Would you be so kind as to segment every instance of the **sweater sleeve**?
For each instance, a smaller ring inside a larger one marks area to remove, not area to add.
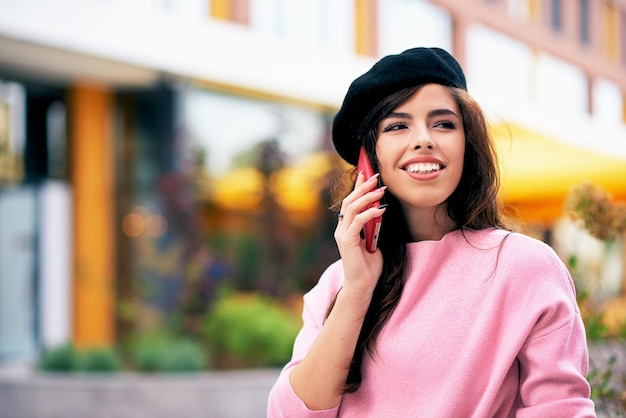
[[[593,403],[590,399],[590,387],[586,377],[588,370],[588,352],[584,327],[576,301],[573,281],[568,271],[555,253],[548,249],[550,255],[545,263],[539,263],[537,270],[532,271],[539,280],[539,285],[532,294],[533,298],[541,301],[535,304],[536,308],[529,313],[535,321],[534,327],[518,355],[520,370],[520,388],[519,394],[521,405],[517,417],[559,417],[578,418],[596,417]]]
[[[321,277],[317,285],[308,293],[304,297],[304,304],[302,316],[303,325],[295,340],[291,359],[284,367],[269,394],[267,416],[269,418],[328,418],[338,416],[339,404],[329,410],[311,411],[297,395],[291,385],[289,376],[294,367],[304,358],[320,331],[326,315],[326,311],[332,299],[339,290],[339,273],[341,266],[338,262],[329,267]]]

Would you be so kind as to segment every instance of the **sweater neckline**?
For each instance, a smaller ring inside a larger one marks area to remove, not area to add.
[[[489,227],[482,229],[478,229],[458,228],[449,232],[442,236],[442,238],[438,240],[425,240],[408,242],[407,246],[411,247],[430,246],[435,246],[451,240],[461,239],[465,241],[479,240],[488,236],[494,233],[501,232],[505,235],[511,231],[506,231],[500,228]]]

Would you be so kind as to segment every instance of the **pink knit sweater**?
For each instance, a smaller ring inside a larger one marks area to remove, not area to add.
[[[304,296],[303,326],[295,342],[292,359],[285,367],[270,393],[268,404],[268,417],[304,418],[309,417],[426,417],[430,418],[473,417],[596,417],[587,381],[588,355],[584,330],[576,302],[573,282],[565,266],[549,246],[526,236],[501,230],[488,229],[480,231],[453,231],[438,241],[425,241],[408,244],[410,266],[401,300],[379,336],[376,356],[365,355],[362,367],[363,383],[357,392],[344,395],[340,404],[330,410],[310,411],[296,395],[289,382],[289,373],[305,355],[323,325],[327,307],[343,283],[342,263],[338,261],[329,267],[312,290]]]

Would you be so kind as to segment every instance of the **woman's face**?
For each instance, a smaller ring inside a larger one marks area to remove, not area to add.
[[[465,149],[465,138],[462,118],[459,107],[448,89],[440,84],[427,84],[420,88],[403,104],[397,108],[379,123],[376,150],[382,180],[392,194],[397,197],[406,211],[418,209],[435,209],[444,203],[456,188],[462,175]]]

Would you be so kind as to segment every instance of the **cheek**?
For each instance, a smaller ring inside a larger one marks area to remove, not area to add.
[[[383,178],[386,174],[390,175],[393,169],[393,164],[388,152],[382,152],[377,148],[376,152],[378,161],[378,170]]]

